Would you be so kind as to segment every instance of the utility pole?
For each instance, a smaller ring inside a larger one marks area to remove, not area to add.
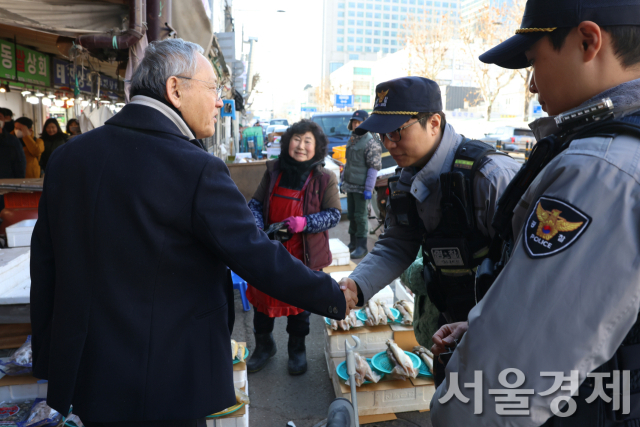
[[[250,48],[248,60],[247,75],[247,80],[246,89],[245,93],[250,93],[252,89],[252,72],[254,72],[253,58],[254,42],[258,42],[258,37],[249,37]]]

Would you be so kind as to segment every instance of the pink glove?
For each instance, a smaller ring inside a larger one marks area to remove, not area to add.
[[[293,216],[286,218],[283,222],[286,224],[287,228],[290,233],[298,233],[302,232],[305,228],[307,224],[307,218],[299,216]]]

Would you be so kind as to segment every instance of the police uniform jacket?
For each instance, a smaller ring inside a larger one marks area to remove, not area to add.
[[[433,426],[458,425],[491,426],[539,426],[552,416],[551,402],[558,397],[568,398],[577,389],[566,382],[556,392],[540,396],[554,384],[554,376],[541,377],[541,372],[558,372],[567,377],[575,370],[581,384],[589,373],[611,359],[638,319],[640,302],[640,141],[633,136],[598,136],[575,140],[543,169],[520,200],[512,221],[515,243],[511,258],[483,299],[469,314],[469,328],[447,365],[447,380],[438,388],[430,404]],[[529,414],[520,416],[501,416],[496,413],[495,397],[489,394],[490,389],[506,389],[498,382],[499,373],[508,368],[520,369],[526,381],[515,391],[533,390],[533,394],[527,394]],[[640,111],[640,79],[606,91],[584,105],[609,96],[615,105],[624,105],[631,111]],[[465,390],[463,384],[474,382],[474,371],[483,371],[482,397],[484,408],[482,415],[474,415],[474,392],[469,388]],[[460,391],[472,401],[463,404],[456,398],[442,404],[438,401],[449,390],[451,372],[457,372]],[[579,424],[586,426],[600,425],[596,418]]]
[[[375,245],[371,253],[367,255],[350,276],[359,286],[366,301],[404,272],[416,258],[424,232],[434,231],[441,219],[440,204],[441,195],[440,174],[452,171],[456,151],[463,139],[462,135],[457,134],[451,125],[447,123],[440,143],[433,156],[420,171],[413,168],[403,168],[401,180],[405,182],[411,181],[411,194],[415,198],[418,212],[424,227],[399,225],[391,207],[387,209],[386,230]],[[477,227],[484,235],[493,236],[491,224],[498,199],[520,167],[518,163],[510,157],[501,155],[492,155],[484,165],[479,168],[474,179],[473,200]]]
[[[198,419],[235,405],[230,339],[234,318],[234,295],[227,266],[262,292],[300,308],[337,319],[345,318],[345,299],[337,284],[326,274],[310,270],[287,252],[280,242],[272,241],[256,227],[255,220],[223,161],[203,150],[177,113],[152,98],[137,97],[103,126],[78,136],[54,151],[49,161],[31,246],[31,316],[33,332],[33,371],[36,378],[48,379],[47,403],[65,416],[73,404],[73,412],[86,421],[102,422]]]

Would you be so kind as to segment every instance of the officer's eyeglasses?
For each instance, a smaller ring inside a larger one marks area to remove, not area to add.
[[[215,92],[217,96],[216,101],[220,99],[221,99],[223,89],[222,85],[221,87],[211,87],[211,83],[203,80],[184,76],[176,76],[174,77],[190,80],[194,80],[202,82],[206,84],[209,90],[215,91]]]
[[[381,139],[384,143],[384,137],[388,138],[391,142],[398,143],[401,139],[401,131],[417,123],[421,120],[416,120],[416,121],[400,128],[396,129],[396,130],[389,133],[381,133],[380,136]]]

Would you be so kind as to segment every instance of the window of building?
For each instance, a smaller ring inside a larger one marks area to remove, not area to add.
[[[398,42],[397,44],[397,40],[393,39],[395,40],[391,40],[390,43],[392,46],[397,46]]]
[[[349,60],[359,60],[359,55],[357,54],[350,54],[349,56]]]
[[[404,39],[405,35],[405,33],[401,31],[401,32],[398,33],[398,37],[401,39]]]
[[[382,18],[382,14],[380,13],[375,13],[374,17],[376,18],[374,19],[380,19]]]
[[[389,14],[384,14],[384,19],[390,19],[391,15]]]
[[[355,25],[355,20],[350,19],[349,21],[348,19],[348,25],[352,26]]]
[[[449,3],[447,2],[443,2],[442,5],[443,8],[447,8],[449,7]]]
[[[369,19],[373,18],[373,13],[371,12],[367,12],[366,14],[366,18],[370,18]]]
[[[370,44],[372,43],[372,39],[370,38],[365,38],[365,43]]]
[[[398,28],[398,24],[396,23],[392,23],[391,26],[391,28]]]
[[[364,18],[364,12],[357,12],[357,17],[362,18]]]
[[[364,7],[364,3],[358,3],[358,8],[363,9],[364,9],[365,5]]]
[[[383,28],[389,28],[390,26],[391,25],[387,22],[384,22],[383,24]]]
[[[365,52],[372,52],[372,47],[368,46],[365,47]]]
[[[389,35],[389,31],[383,31],[383,35],[384,37],[388,37]]]
[[[380,47],[374,47],[373,50],[374,53],[380,52]]]
[[[364,32],[364,30],[362,29],[357,29],[356,33],[359,35],[362,35]]]
[[[424,9],[420,8],[418,8],[417,11],[418,14],[421,15],[424,13]]]
[[[426,15],[430,15],[432,14],[432,10],[430,9],[428,9],[425,11]]]
[[[338,17],[343,17],[341,18],[345,17],[345,13],[341,11],[338,12]]]
[[[450,3],[450,8],[455,9],[457,9],[457,4],[455,3]]]
[[[432,1],[426,1],[426,6],[430,6],[428,7],[432,6]]]
[[[331,62],[330,65],[330,72],[333,72],[341,67],[344,64],[341,62]]]
[[[401,0],[402,5],[403,4],[407,4],[409,2],[406,0]]]
[[[392,6],[392,10],[393,12],[397,12],[399,11],[399,7],[397,6]]]
[[[349,17],[355,17],[355,11],[349,11],[348,14]]]
[[[344,37],[337,37],[337,43],[344,43]]]
[[[414,5],[416,4],[416,0],[410,0],[409,3],[409,4]]]
[[[363,46],[359,45],[357,46],[356,47],[356,51],[358,52],[362,52],[363,50]]]
[[[337,34],[344,34],[344,29],[338,29],[337,32]]]
[[[364,21],[362,20],[357,20],[357,26],[362,26],[364,25]]]
[[[398,19],[398,15],[394,14],[392,16],[391,14],[391,18],[392,20],[396,20]]]
[[[355,102],[362,103],[370,103],[370,95],[355,95]]]
[[[399,3],[399,0],[392,0],[392,3]]]
[[[437,1],[435,1],[434,4],[435,7],[441,7],[441,2]]]
[[[395,31],[393,31],[390,33],[391,37],[395,37],[393,38],[397,37],[397,32]]]
[[[373,22],[371,21],[366,21],[366,26],[369,27],[373,26]]]
[[[391,48],[390,51],[390,53],[395,53],[397,50],[395,48]]]
[[[367,10],[373,10],[373,5],[371,4],[367,4],[366,7]]]
[[[407,16],[405,15],[400,15],[400,22],[401,20],[403,22],[407,20]]]
[[[368,81],[354,81],[353,84],[354,89],[365,90],[369,90],[370,88],[370,82]]]
[[[354,37],[348,37],[347,40],[349,43],[354,43],[354,39],[355,41]]]
[[[354,75],[363,75],[370,76],[371,74],[371,68],[355,67],[354,68]]]
[[[353,51],[355,50],[353,45],[347,45],[347,50],[349,51]]]
[[[375,10],[382,10],[382,5],[375,5]]]
[[[373,44],[380,44],[380,39],[374,38],[373,40]]]
[[[365,29],[365,34],[367,35],[371,35],[373,34],[373,30],[367,29],[366,31]]]
[[[343,3],[338,3],[338,7],[339,9],[343,9],[345,8],[345,4]]]
[[[412,7],[409,8],[409,13],[415,14],[414,13],[416,12],[416,8]]]
[[[347,29],[348,34],[355,34],[355,29],[353,28],[348,28],[348,31]]]
[[[383,39],[382,42],[383,45],[389,45],[389,40],[385,39]]]
[[[418,5],[423,6],[424,4],[424,0],[417,0]]]
[[[348,4],[349,8],[355,8],[356,6],[355,2],[349,2]]]
[[[449,13],[451,17],[456,17],[457,15],[458,14],[454,11],[452,11]]]
[[[342,45],[338,45],[337,47],[337,51],[339,52],[343,52],[344,50],[344,46]]]
[[[374,33],[375,36],[379,36],[381,35],[381,31],[379,30],[375,30]]]
[[[356,39],[356,43],[361,43],[359,44],[363,43],[363,38],[361,37],[357,37]]]
[[[405,13],[407,13],[407,7],[404,6],[400,8],[400,12]]]
[[[338,20],[337,23],[338,26],[344,26],[344,20]],[[341,34],[341,30],[343,34],[344,32],[344,30],[342,29],[338,29],[338,33]]]
[[[389,53],[389,49],[387,48],[382,48],[382,53],[387,54],[385,53]]]
[[[381,22],[380,21],[376,21],[375,23],[374,21],[374,27],[378,27],[378,29],[381,25]]]
[[[384,7],[384,11],[389,11],[391,10],[391,6],[385,5]]]

